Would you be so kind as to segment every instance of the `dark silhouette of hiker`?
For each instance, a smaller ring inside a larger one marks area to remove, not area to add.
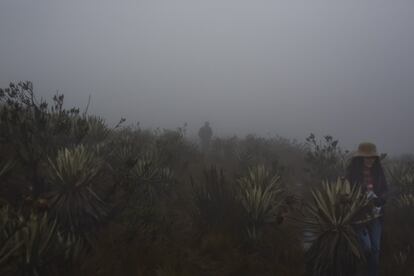
[[[213,133],[208,121],[206,121],[203,127],[200,128],[198,134],[200,138],[201,142],[201,148],[203,152],[207,152],[209,148],[211,139]]]

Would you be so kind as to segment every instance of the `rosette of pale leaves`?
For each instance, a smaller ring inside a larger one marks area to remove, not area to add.
[[[272,175],[262,164],[248,169],[248,174],[238,180],[239,186],[239,192],[238,197],[243,207],[248,223],[247,230],[249,237],[255,239],[259,236],[260,228],[265,225],[268,224],[276,223],[281,213],[281,208],[284,203],[285,195],[284,191],[279,182],[280,177],[277,175]]]
[[[2,267],[13,253],[18,250],[21,245],[20,243],[15,243],[13,239],[17,232],[19,228],[19,223],[18,216],[12,212],[7,204],[0,199],[0,267]],[[14,165],[12,161],[2,163],[0,166],[0,179],[4,176],[11,170]]]
[[[0,267],[5,268],[7,263],[11,257],[15,255],[18,250],[22,247],[23,242],[16,242],[16,236],[18,231],[21,227],[21,220],[19,220],[18,216],[12,212],[7,205],[0,208]]]
[[[121,169],[123,175],[125,176],[126,174],[124,170],[128,170],[132,168],[139,158],[142,152],[142,144],[138,137],[133,136],[132,130],[122,130],[115,133],[115,138],[111,139],[112,140],[106,144],[109,149],[108,157],[108,163],[113,167],[118,168],[117,173]]]
[[[172,173],[170,169],[166,168],[159,167],[156,163],[151,160],[147,159],[139,159],[131,170],[132,174],[136,180],[142,183],[161,183],[166,181],[172,178]]]
[[[3,207],[0,211],[0,271],[6,275],[45,275],[51,271],[52,262],[55,257],[60,254],[60,244],[57,239],[57,231],[56,222],[50,222],[46,215],[38,216],[31,214],[28,218],[24,218],[20,215],[13,212],[8,207]]]
[[[105,121],[103,118],[96,116],[88,116],[86,119],[87,133],[85,137],[83,139],[84,142],[89,143],[98,143],[104,140],[109,135],[110,131],[106,125]]]
[[[372,203],[357,185],[351,186],[349,182],[338,179],[337,183],[331,183],[325,182],[320,189],[316,189],[312,191],[312,201],[308,206],[304,221],[305,230],[312,238],[312,243],[307,253],[309,269],[316,275],[348,275],[352,274],[355,268],[360,262],[364,260],[364,254],[358,240],[356,233],[357,227],[360,227],[374,218]]]
[[[395,203],[397,207],[402,208],[412,208],[414,207],[414,195],[412,194],[402,194],[395,199]]]
[[[56,222],[50,222],[45,214],[41,217],[31,215],[25,223],[23,227],[17,232],[15,244],[21,244],[21,247],[19,248],[20,262],[17,269],[21,271],[21,275],[41,275],[46,272],[54,257],[58,254],[59,248]]]
[[[233,188],[225,177],[223,169],[219,169],[215,166],[211,166],[209,169],[203,169],[204,181],[197,182],[191,177],[192,194],[195,206],[191,211],[193,212],[194,219],[200,227],[204,230],[209,227],[217,228],[218,227],[235,226],[237,219],[237,213],[235,209],[235,194]]]
[[[388,172],[391,177],[393,181],[393,185],[398,189],[398,192],[403,193],[414,193],[414,161],[408,161],[404,162],[400,161],[391,165],[389,169],[388,168]]]
[[[392,239],[392,255],[394,267],[392,267],[393,271],[396,271],[396,275],[410,275],[414,267],[414,241],[412,231],[414,224],[414,195],[410,193],[402,194],[393,199],[389,215],[390,220],[387,231],[392,234],[391,241]]]
[[[93,191],[92,186],[93,182],[100,172],[103,164],[101,160],[96,157],[94,153],[83,146],[79,146],[73,149],[66,148],[59,151],[57,155],[54,159],[49,159],[49,180],[53,187],[50,196],[50,209],[52,214],[55,215],[60,225],[65,226],[70,232],[79,230],[83,227],[88,227],[100,221],[107,213],[107,209],[106,205],[97,194]]]
[[[0,199],[0,267],[2,267],[13,253],[18,250],[21,244],[15,244],[13,238],[17,231],[19,227],[17,217],[10,210],[8,205]],[[4,176],[10,171],[14,164],[12,161],[2,163],[0,166],[0,179]]]
[[[151,157],[147,156],[147,158],[138,159],[134,166],[131,168],[130,173],[132,177],[132,185],[133,191],[137,189],[146,194],[150,199],[154,199],[160,192],[165,192],[169,185],[173,180],[173,174],[170,169],[165,167],[161,167],[157,161]]]
[[[161,218],[160,213],[162,208],[165,204],[164,196],[171,190],[170,185],[174,180],[173,173],[169,168],[163,167],[158,163],[155,157],[151,158],[150,155],[142,155],[128,172],[128,179],[126,187],[127,195],[124,202],[126,207],[123,211],[123,216],[127,221],[130,226],[136,226],[140,224],[145,224],[146,226]]]

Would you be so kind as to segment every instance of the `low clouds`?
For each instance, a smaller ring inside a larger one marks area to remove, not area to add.
[[[50,97],[58,89],[66,95],[67,104],[84,106],[90,93],[92,97],[91,112],[98,113],[113,123],[123,116],[144,126],[161,127],[177,127],[188,121],[190,133],[195,133],[205,120],[209,120],[218,135],[245,134],[253,131],[260,135],[275,134],[303,140],[311,130],[321,135],[331,134],[340,139],[350,149],[362,140],[372,140],[384,151],[395,153],[414,152],[414,131],[411,127],[413,114],[411,106],[414,101],[414,40],[413,21],[414,3],[410,1],[307,1],[189,1],[68,1],[64,2],[5,0],[0,3],[0,83],[2,87],[12,80],[32,80],[39,96]]]

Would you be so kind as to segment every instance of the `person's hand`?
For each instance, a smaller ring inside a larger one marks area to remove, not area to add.
[[[375,197],[377,198],[373,198],[373,202],[376,207],[380,207],[384,205],[385,205],[385,200],[382,198],[381,198]]]

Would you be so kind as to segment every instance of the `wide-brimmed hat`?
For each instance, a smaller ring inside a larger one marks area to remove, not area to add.
[[[353,157],[379,157],[379,155],[377,151],[376,145],[372,143],[368,142],[364,142],[359,144],[358,149],[355,153],[354,151]]]

